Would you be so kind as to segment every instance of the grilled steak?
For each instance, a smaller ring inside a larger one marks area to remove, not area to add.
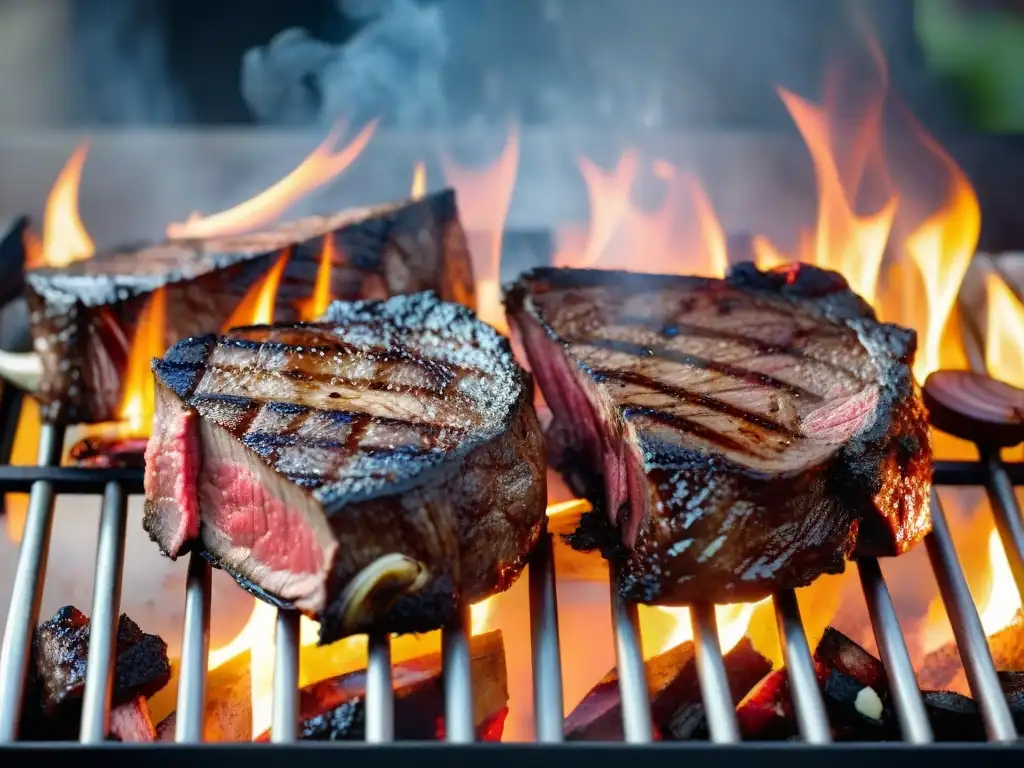
[[[505,305],[554,417],[547,441],[552,463],[564,471],[577,492],[588,495],[603,516],[585,516],[572,544],[580,548],[599,547],[620,565],[619,591],[627,598],[650,603],[731,602],[759,599],[778,589],[806,585],[820,574],[841,572],[849,555],[896,555],[915,545],[929,530],[930,443],[923,406],[910,369],[917,341],[914,332],[881,322],[838,274],[803,265],[767,272],[740,263],[725,280],[601,271],[540,269],[527,274],[509,289]]]
[[[434,289],[445,299],[473,305],[473,283],[468,252],[452,191],[443,191],[411,203],[303,219],[257,234],[192,241],[180,241],[128,250],[103,253],[60,269],[35,269],[26,274],[27,292],[35,348],[43,358],[44,372],[38,397],[45,419],[72,423],[116,420],[123,395],[122,380],[125,373],[130,345],[144,307],[156,289],[165,289],[165,342],[167,346],[189,336],[223,329],[236,308],[280,259],[284,259],[274,318],[278,323],[310,318],[305,309],[317,286],[326,238],[333,238],[333,267],[330,277],[330,296],[339,299],[367,299]]]
[[[213,562],[231,572],[242,585],[269,601],[303,610],[321,620],[321,642],[374,628],[395,632],[432,630],[449,618],[458,600],[473,601],[509,587],[545,525],[545,468],[543,442],[533,405],[531,379],[515,362],[507,340],[460,305],[443,302],[428,292],[376,302],[334,303],[321,323],[238,328],[221,337],[207,336],[180,341],[155,366],[157,410],[146,459],[146,529],[165,554],[175,558],[197,539]]]
[[[42,708],[49,715],[55,714],[68,704],[81,698],[85,683],[90,624],[89,618],[73,606],[66,606],[37,628],[33,641],[34,668],[40,685]],[[148,696],[162,688],[169,680],[170,670],[166,643],[158,636],[144,633],[127,615],[119,618],[113,701],[117,704],[129,702],[138,695]]]

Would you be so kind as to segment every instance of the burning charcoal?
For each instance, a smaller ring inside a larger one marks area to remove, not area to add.
[[[647,661],[645,667],[651,702],[653,723],[665,740],[683,740],[708,738],[696,667],[693,642],[686,642]],[[617,673],[613,668],[584,698],[565,720],[564,729],[568,740],[619,741],[623,739],[621,704]],[[755,650],[748,639],[744,638],[724,657],[733,701],[739,700],[771,670],[771,664]]]
[[[89,618],[72,606],[66,606],[38,628],[33,641],[33,659],[40,692],[41,705],[46,716],[53,717],[63,713],[69,704],[80,700],[85,685],[87,654],[90,631]],[[113,701],[115,705],[128,702],[139,695],[148,696],[165,685],[171,674],[164,641],[157,636],[146,634],[125,614],[119,619]]]
[[[211,743],[228,742],[247,742],[251,740],[253,727],[251,689],[251,654],[245,650],[207,673],[204,731],[204,740]],[[162,713],[177,700],[177,679],[173,678],[167,687],[150,702],[153,711]],[[158,741],[173,741],[176,722],[176,713],[172,711],[159,722],[156,728]]]
[[[154,742],[157,735],[145,697],[137,696],[128,702],[112,708],[110,715],[110,739],[123,742]]]
[[[365,739],[365,708],[366,670],[360,670],[311,684],[302,689],[300,703],[300,738],[310,740],[351,741]],[[401,740],[434,740],[444,738],[444,696],[440,653],[434,653],[393,665],[393,681],[395,701],[395,738]],[[508,694],[504,645],[499,630],[470,638],[472,678],[474,682],[474,716],[479,740],[500,741],[507,708]],[[264,733],[256,741],[268,741],[270,733]]]
[[[71,461],[79,466],[100,469],[118,468],[123,469],[143,469],[145,465],[144,456],[147,441],[146,437],[88,437],[76,443],[69,452]]]
[[[474,305],[471,267],[465,237],[458,220],[454,193],[448,189],[405,204],[302,219],[256,234],[175,241],[136,249],[102,253],[59,269],[45,268],[28,271],[26,280],[33,335],[44,367],[37,393],[44,419],[68,423],[109,421],[118,419],[132,342],[152,297],[162,288],[164,331],[159,353],[182,338],[223,330],[225,325],[252,322],[236,312],[258,302],[258,292],[272,277],[278,284],[273,320],[283,322],[310,319],[323,310],[327,299],[383,298],[388,295],[432,289],[444,299]],[[328,296],[320,296],[318,277],[325,253],[333,265]]]
[[[859,645],[832,627],[827,627],[814,653],[815,661],[819,667],[837,671],[856,681],[863,687],[869,686],[879,690],[888,691],[888,682],[883,664]]]
[[[955,642],[950,642],[931,652],[925,657],[919,679],[922,686],[938,689],[953,688],[959,690],[966,690],[966,681],[959,653]],[[988,644],[997,670],[1024,671],[1024,612],[1018,611],[1014,618],[1007,626],[988,637]]]
[[[797,735],[795,715],[788,689],[788,675],[785,669],[774,671],[758,683],[740,702],[736,710],[740,732],[745,740],[783,740]]]

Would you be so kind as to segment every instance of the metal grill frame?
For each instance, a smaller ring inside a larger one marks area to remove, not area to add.
[[[636,609],[611,589],[613,632],[620,685],[625,745],[563,744],[563,704],[554,563],[550,535],[533,554],[528,571],[536,738],[541,745],[474,744],[472,685],[467,634],[468,612],[441,632],[447,744],[395,742],[389,637],[380,635],[369,637],[366,707],[367,744],[298,742],[298,614],[279,610],[277,619],[271,745],[202,745],[211,599],[211,566],[195,553],[188,566],[174,744],[113,744],[103,740],[108,729],[117,620],[119,615],[128,496],[142,493],[142,470],[98,470],[59,466],[66,431],[60,426],[42,425],[37,467],[0,466],[0,494],[29,491],[30,497],[0,658],[0,755],[16,753],[25,759],[96,751],[112,762],[194,759],[280,760],[284,750],[300,750],[306,765],[334,764],[341,749],[348,765],[435,755],[442,760],[479,758],[522,767],[522,760],[557,760],[566,752],[602,763],[624,758],[652,762],[747,760],[780,750],[798,760],[904,760],[910,750],[965,758],[996,749],[1024,755],[978,614],[960,564],[938,494],[932,490],[933,530],[924,543],[948,613],[974,700],[977,704],[990,742],[966,745],[936,744],[892,600],[877,559],[859,559],[857,565],[879,653],[886,668],[904,743],[832,745],[829,726],[794,591],[788,589],[773,598],[802,743],[741,743],[712,604],[695,605],[691,612],[698,676],[712,743],[678,742],[653,744],[650,703],[645,678]],[[16,741],[33,631],[38,621],[56,498],[59,493],[102,494],[91,617],[92,627],[79,743],[29,743]],[[1024,593],[1024,520],[1013,488],[1024,485],[1024,462],[1004,463],[997,452],[979,447],[979,462],[936,462],[935,486],[985,485],[1018,590]],[[17,417],[18,403],[0,402],[0,417]],[[18,397],[9,386],[0,401]]]

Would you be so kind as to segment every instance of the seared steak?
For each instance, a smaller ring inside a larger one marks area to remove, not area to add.
[[[750,264],[739,264],[725,280],[587,270],[538,269],[524,276],[507,293],[509,319],[554,416],[547,440],[552,463],[563,470],[578,493],[588,495],[603,517],[586,516],[572,542],[580,548],[600,547],[620,565],[620,592],[629,599],[662,604],[752,601],[779,589],[806,585],[820,574],[841,572],[850,554],[896,555],[910,548],[928,532],[931,453],[925,413],[910,369],[917,341],[914,332],[881,322],[838,274],[803,265],[762,273]]]
[[[70,702],[80,699],[84,689],[90,633],[90,619],[73,606],[66,606],[37,628],[33,641],[33,663],[40,687],[43,711],[50,715],[56,714]],[[166,643],[158,636],[144,633],[127,615],[121,615],[118,627],[113,701],[115,705],[128,702],[139,695],[148,696],[161,689],[169,680],[170,670]]]
[[[260,597],[305,611],[320,619],[322,643],[374,627],[390,631],[424,631],[447,621],[459,600],[474,601],[511,586],[545,526],[545,460],[529,377],[515,362],[507,340],[461,305],[443,302],[430,292],[375,302],[334,303],[321,323],[236,328],[222,337],[206,336],[181,341],[153,365],[157,387],[157,410],[146,459],[146,529],[165,554],[176,558],[197,539],[211,560]]]
[[[473,281],[465,237],[459,223],[454,194],[450,189],[410,203],[301,219],[261,233],[195,241],[180,241],[103,253],[60,269],[35,269],[26,274],[27,291],[35,348],[43,358],[44,372],[38,397],[45,419],[72,423],[114,420],[118,415],[130,343],[148,300],[159,287],[165,290],[165,341],[167,346],[189,336],[223,329],[242,300],[279,261],[285,258],[275,310],[275,322],[291,322],[310,317],[303,311],[317,286],[326,238],[333,238],[333,266],[330,276],[330,295],[337,299],[368,299],[435,289],[443,298],[473,306]]]

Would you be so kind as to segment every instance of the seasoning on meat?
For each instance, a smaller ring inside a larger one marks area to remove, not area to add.
[[[422,632],[444,624],[461,601],[472,602],[511,586],[545,527],[545,455],[529,376],[516,364],[507,340],[465,308],[428,292],[376,302],[334,303],[321,323],[235,328],[226,335],[191,338],[176,345],[154,364],[158,407],[147,453],[145,528],[164,553],[174,558],[197,543],[214,563],[232,573],[242,586],[272,603],[297,608],[320,619],[322,643],[370,629]]]
[[[526,273],[507,293],[507,312],[554,417],[547,439],[551,461],[602,514],[585,516],[572,543],[583,549],[599,547],[620,564],[619,590],[626,599],[662,604],[753,601],[781,589],[804,586],[823,573],[840,573],[850,555],[896,555],[910,548],[929,531],[930,439],[920,393],[911,372],[917,337],[912,331],[881,322],[838,274],[805,265],[764,272],[742,263],[722,279],[547,268]]]

